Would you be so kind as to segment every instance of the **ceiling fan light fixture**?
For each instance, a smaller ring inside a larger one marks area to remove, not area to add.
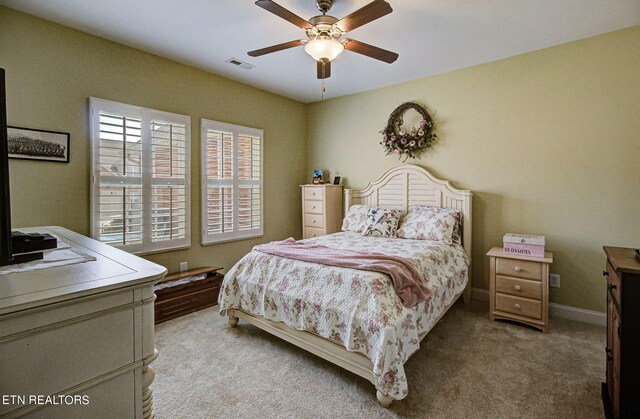
[[[326,60],[331,61],[337,57],[344,49],[344,45],[334,38],[316,38],[307,42],[304,48],[306,53],[313,57],[317,61]]]

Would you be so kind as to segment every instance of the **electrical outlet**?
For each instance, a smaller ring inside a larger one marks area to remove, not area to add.
[[[188,269],[188,262],[184,261],[186,262],[180,262],[179,267],[181,273],[183,273],[187,271]]]
[[[550,287],[560,288],[560,275],[558,274],[550,274],[549,277],[549,283]]]

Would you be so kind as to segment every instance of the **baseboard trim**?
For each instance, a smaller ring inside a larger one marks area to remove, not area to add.
[[[602,326],[606,326],[606,313],[583,309],[554,303],[549,303],[549,313],[551,317],[561,318],[591,324]],[[487,302],[489,301],[489,291],[484,289],[476,288],[472,288],[472,299]]]

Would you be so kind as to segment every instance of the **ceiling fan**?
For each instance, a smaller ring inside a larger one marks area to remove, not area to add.
[[[316,6],[323,14],[305,20],[285,8],[270,0],[257,0],[255,4],[305,30],[308,39],[296,40],[248,52],[249,56],[255,57],[303,45],[306,52],[317,61],[317,79],[325,79],[331,76],[331,61],[335,58],[345,49],[388,63],[392,63],[397,60],[399,54],[348,38],[340,39],[342,35],[394,11],[388,2],[383,0],[375,0],[345,17],[340,20],[326,14],[333,4],[333,0],[316,0]]]

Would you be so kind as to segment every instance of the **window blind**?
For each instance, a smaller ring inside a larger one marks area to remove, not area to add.
[[[203,194],[202,209],[202,243],[207,244],[259,236],[263,235],[262,160],[262,130],[221,123],[204,119],[201,121],[202,161],[203,172],[202,179]]]
[[[92,237],[134,253],[148,253],[190,246],[190,208],[189,157],[190,117],[92,98],[90,98],[92,161]]]

